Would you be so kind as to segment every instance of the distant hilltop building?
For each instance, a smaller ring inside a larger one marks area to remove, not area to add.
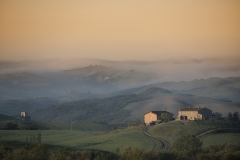
[[[160,121],[164,120],[164,115],[166,119],[173,119],[173,114],[169,112],[165,111],[151,111],[145,114],[144,115],[144,121],[146,125],[150,125],[152,123],[157,123],[155,122]]]
[[[28,112],[21,112],[21,120],[27,121],[31,121],[31,116],[28,115]]]
[[[204,107],[190,108],[192,107],[181,109],[180,109],[178,113],[178,118],[176,119],[181,120],[207,120],[211,118],[216,119],[217,119],[221,118],[221,114],[219,113],[213,113],[212,110],[209,109],[203,106]]]

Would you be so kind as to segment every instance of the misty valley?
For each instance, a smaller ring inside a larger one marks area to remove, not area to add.
[[[0,120],[1,125],[0,138],[2,147],[0,150],[7,153],[1,157],[12,159],[25,150],[28,154],[25,158],[31,155],[36,159],[61,159],[60,157],[74,158],[88,155],[90,160],[100,156],[100,159],[131,159],[130,155],[161,157],[167,159],[180,157],[184,159],[192,159],[204,157],[222,158],[225,154],[218,154],[227,150],[229,146],[240,148],[239,130],[240,126],[239,119],[233,120],[228,116],[239,117],[238,113],[240,108],[240,77],[236,77],[197,79],[189,81],[175,81],[155,82],[159,78],[158,74],[133,70],[122,70],[100,65],[89,65],[89,66],[58,71],[18,71],[0,74],[0,86],[1,90],[0,101]],[[180,109],[204,106],[221,115],[222,119],[212,119],[188,121],[177,120]],[[150,111],[161,111],[173,114],[173,119],[163,119],[159,124],[151,126],[144,125],[144,115]],[[175,152],[178,144],[180,140],[189,135],[193,135],[192,140],[198,142],[201,149],[192,151],[186,150]],[[223,148],[215,151],[208,150],[213,146]],[[41,151],[41,156],[33,154],[35,149]],[[214,138],[215,142],[208,139]],[[203,134],[205,136],[194,137]],[[222,140],[222,136],[228,137]],[[234,149],[230,153],[236,153]]]
[[[142,0],[23,0],[0,0],[0,160],[240,160],[240,28],[240,0]]]

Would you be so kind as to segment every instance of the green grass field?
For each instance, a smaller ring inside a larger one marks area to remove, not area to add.
[[[190,134],[197,135],[211,129],[225,127],[225,126],[222,122],[218,122],[210,123],[207,121],[171,121],[173,122],[164,123],[157,125],[149,127],[149,130],[148,128],[149,133],[156,137],[158,137],[162,138],[166,140],[171,144],[177,139],[181,136],[184,135]]]
[[[0,129],[3,129],[3,125],[10,121],[15,122],[17,121],[18,127],[19,129],[24,130],[25,130],[25,128],[32,126],[40,130],[71,130],[88,131],[99,131],[103,132],[111,130],[111,125],[104,123],[89,122],[81,123],[77,123],[59,122],[39,122],[33,121],[27,122],[15,119],[10,119],[12,120],[7,120],[1,121],[0,119]]]
[[[107,131],[111,130],[111,126],[107,124],[103,124],[91,122],[80,123],[76,123],[58,122],[36,122],[37,126],[41,129],[58,130],[71,130],[72,127],[72,130],[89,131]]]
[[[218,134],[209,134],[201,137],[200,139],[203,143],[203,147],[208,147],[206,146],[213,145],[227,143],[233,143],[240,144],[240,133],[220,133]]]
[[[0,141],[11,141],[26,142],[26,137],[30,137],[33,136],[37,137],[40,132],[42,139],[42,144],[45,144],[69,147],[73,149],[81,149],[85,150],[96,149],[106,151],[116,151],[118,147],[120,150],[126,146],[136,147],[141,148],[146,148],[161,149],[161,144],[157,141],[144,135],[141,130],[141,128],[134,128],[130,129],[121,129],[110,132],[92,132],[68,130],[0,130]]]

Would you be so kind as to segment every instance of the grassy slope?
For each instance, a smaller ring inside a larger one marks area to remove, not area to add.
[[[149,133],[156,137],[158,137],[162,138],[166,140],[171,144],[178,138],[182,135],[191,134],[198,134],[213,128],[215,127],[201,126],[200,127],[197,123],[193,122],[185,122],[175,121],[173,122],[165,123],[158,125],[153,126],[148,128]]]
[[[42,144],[49,144],[54,145],[71,147],[75,149],[95,149],[107,151],[114,151],[118,148],[121,149],[127,146],[137,147],[142,148],[148,148],[161,149],[161,144],[157,141],[144,135],[141,131],[141,128],[133,128],[131,129],[127,129],[117,130],[110,132],[86,132],[80,131],[58,130],[22,130],[18,131],[2,130],[0,133],[0,141],[16,141],[25,142],[27,136],[37,136],[40,132],[42,136]]]
[[[123,108],[131,112],[131,114],[128,118],[128,119],[135,118],[143,118],[143,115],[147,112],[151,110],[166,110],[174,114],[174,117],[176,117],[179,109],[188,107],[189,106],[205,106],[215,112],[219,112],[223,114],[223,116],[226,116],[228,112],[231,112],[240,111],[240,104],[238,103],[221,101],[209,98],[202,97],[183,94],[171,93],[164,93],[166,94],[161,94],[155,95],[155,98],[143,101],[130,103]]]
[[[149,130],[149,133],[157,137],[158,137],[162,138],[166,140],[171,144],[182,135],[192,134],[197,135],[204,132],[214,128],[221,127],[223,126],[221,122],[217,123],[211,123],[200,121],[195,122],[193,121],[175,121],[164,124],[162,124],[149,127],[148,132]]]
[[[206,146],[213,145],[227,143],[235,143],[240,144],[240,133],[223,133],[219,134],[212,134],[206,135],[200,138],[200,139],[203,143],[203,147],[208,147]]]

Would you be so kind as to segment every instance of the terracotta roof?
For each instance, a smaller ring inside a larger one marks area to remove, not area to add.
[[[150,111],[148,112],[144,114],[146,114],[150,112],[151,112],[158,115],[164,113],[168,113],[174,115],[172,113],[165,111]]]
[[[204,108],[206,107],[198,107],[196,108],[184,108],[179,111],[198,111],[203,109]]]

